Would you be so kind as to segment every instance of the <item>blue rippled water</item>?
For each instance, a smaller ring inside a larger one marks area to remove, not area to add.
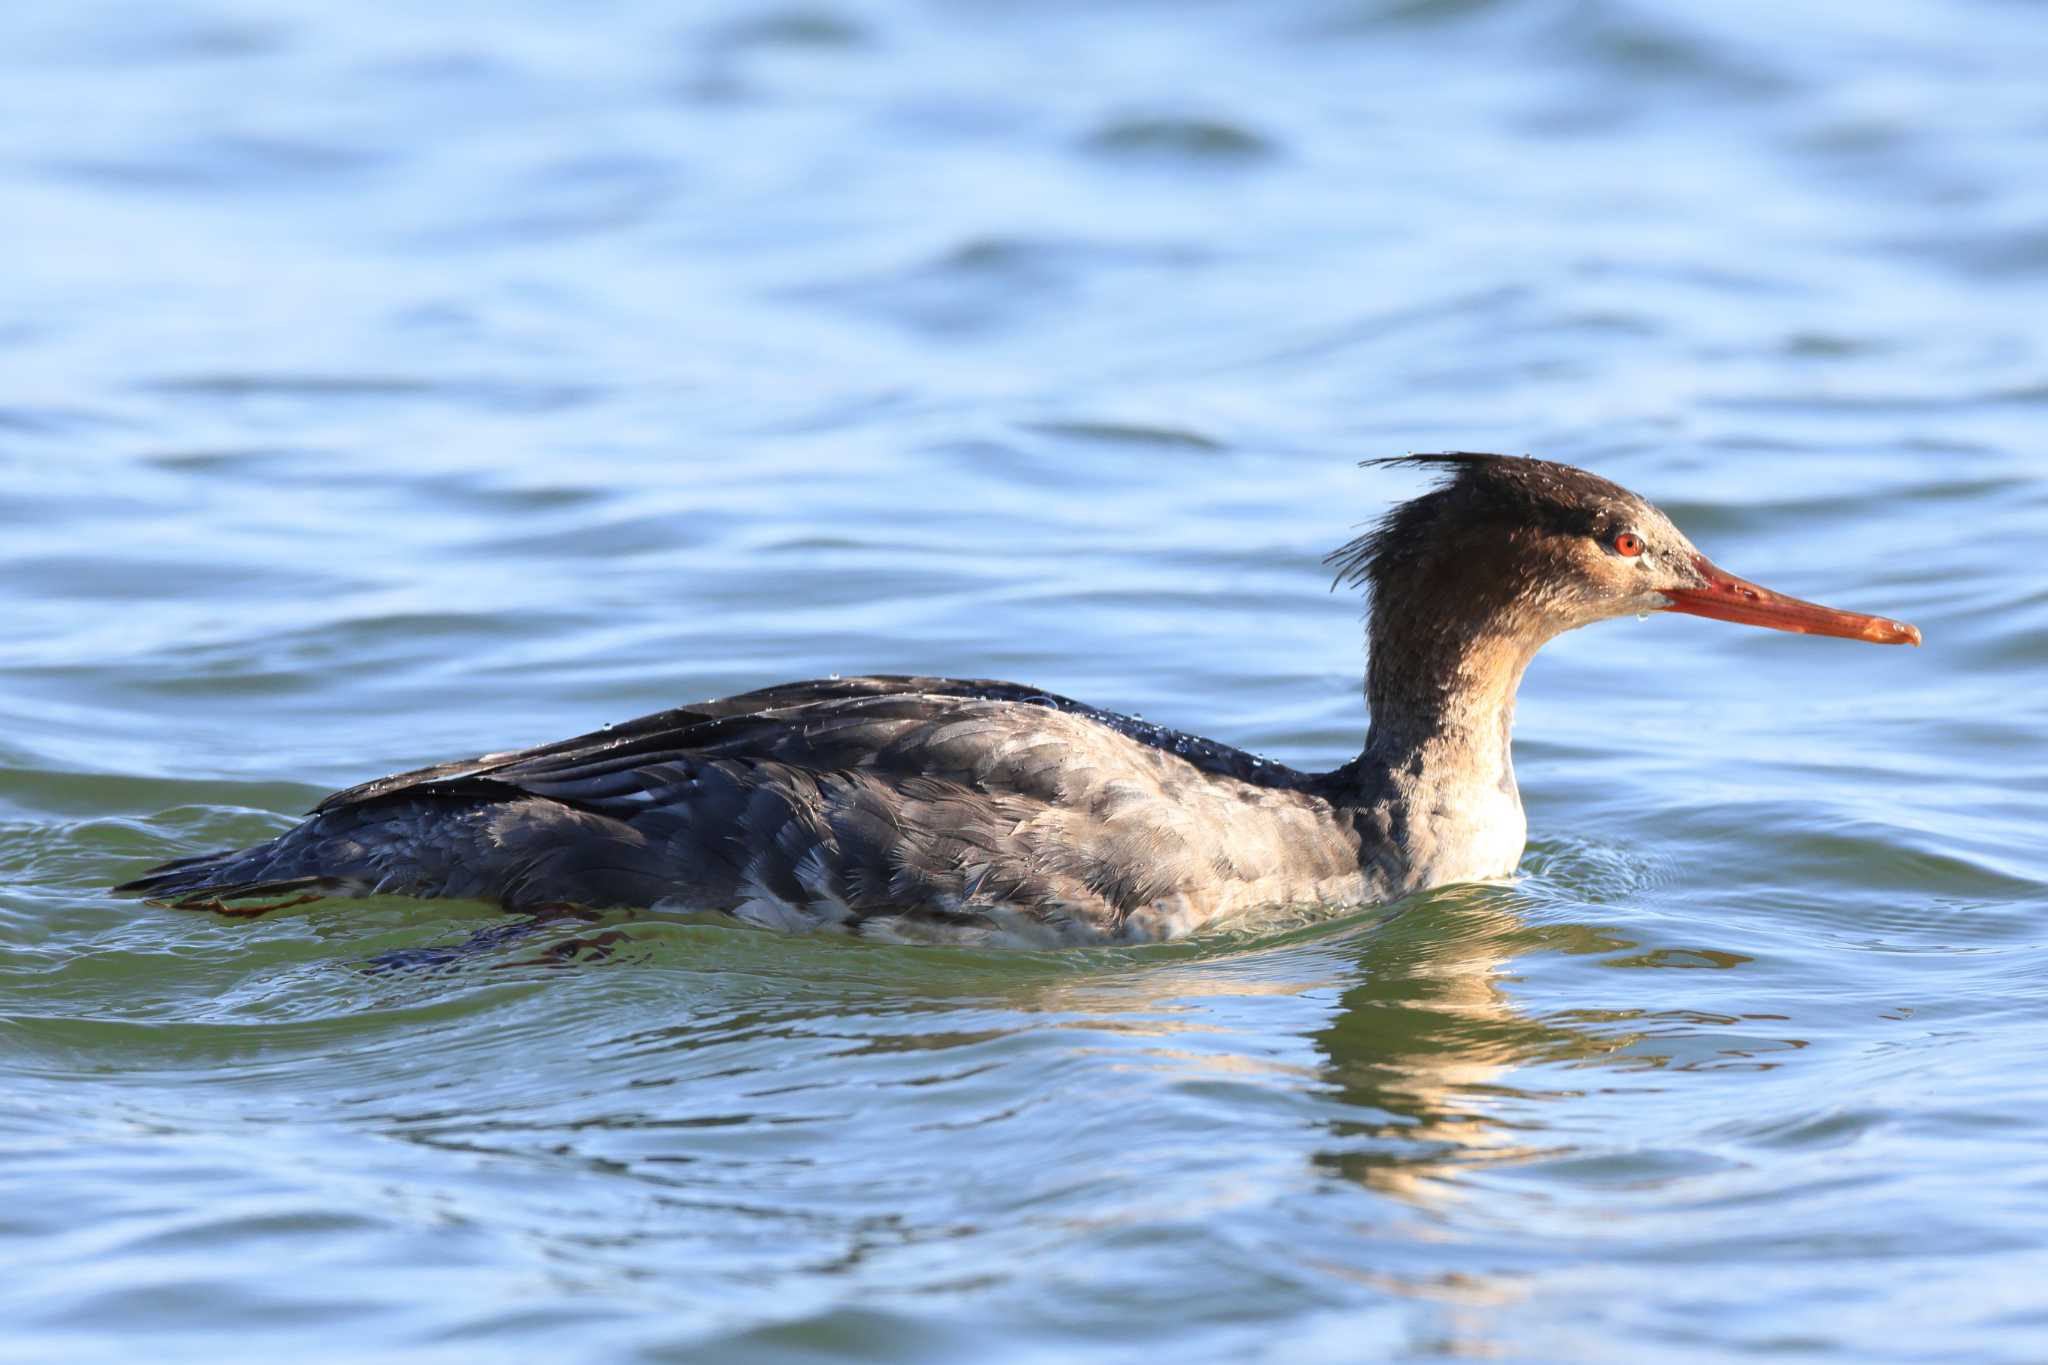
[[[10,1359],[1073,1359],[2038,1360],[2048,1357],[2048,992],[2038,954],[2048,933],[2048,460],[2048,21],[2018,1],[1684,5],[1643,0],[1278,0],[1274,3],[269,4],[86,2],[0,12],[0,758],[0,1350]],[[789,939],[707,923],[636,923],[611,958],[539,967],[530,943],[404,971],[498,920],[482,906],[373,901],[233,923],[116,902],[103,887],[153,860],[265,836],[338,784],[789,678],[879,670],[1012,677],[1312,766],[1340,762],[1361,737],[1359,610],[1318,561],[1415,480],[1358,458],[1446,447],[1532,451],[1590,466],[1655,498],[1723,564],[1790,592],[1915,620],[1927,648],[1884,651],[1667,617],[1581,631],[1548,649],[1524,687],[1518,758],[1534,836],[1519,882],[1150,948],[1011,955]]]

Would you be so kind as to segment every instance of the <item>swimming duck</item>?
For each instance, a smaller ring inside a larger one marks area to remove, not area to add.
[[[401,773],[330,795],[298,826],[256,846],[170,861],[115,889],[176,907],[250,915],[329,896],[446,897],[490,901],[517,912],[632,906],[722,912],[749,924],[791,931],[826,929],[884,941],[1040,946],[1175,938],[1260,906],[1379,904],[1446,883],[1501,878],[1515,871],[1527,832],[1509,751],[1517,687],[1535,652],[1560,632],[1612,618],[1659,610],[1875,643],[1920,643],[1914,626],[1788,598],[1719,569],[1653,504],[1616,484],[1571,466],[1524,457],[1457,452],[1370,461],[1432,470],[1437,483],[1328,558],[1341,582],[1369,589],[1368,733],[1360,755],[1329,773],[1305,773],[1228,746],[1010,682],[882,675],[795,682],[661,712],[564,741]]]

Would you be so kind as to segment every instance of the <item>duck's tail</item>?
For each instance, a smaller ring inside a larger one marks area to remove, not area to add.
[[[290,869],[282,855],[284,837],[254,846],[176,859],[152,868],[144,875],[111,888],[114,894],[142,896],[152,903],[179,909],[210,910],[225,914],[253,916],[339,894],[362,894],[350,879]]]
[[[504,801],[459,797],[372,801],[320,812],[262,844],[168,861],[112,889],[116,894],[140,896],[172,908],[254,915],[326,897],[394,896],[485,900],[516,910],[558,904],[646,905],[661,897],[668,885],[659,865],[649,870],[647,840],[620,822],[538,797]]]

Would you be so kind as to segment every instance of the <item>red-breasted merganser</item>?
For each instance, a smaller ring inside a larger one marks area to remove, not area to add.
[[[1256,907],[1378,904],[1443,884],[1510,876],[1525,848],[1526,824],[1511,765],[1510,736],[1517,687],[1532,656],[1556,634],[1601,620],[1659,610],[1880,643],[1920,643],[1914,626],[1787,598],[1718,569],[1649,501],[1566,464],[1488,454],[1446,453],[1369,462],[1427,467],[1440,481],[1329,558],[1340,580],[1370,589],[1367,738],[1361,755],[1330,773],[1303,773],[1230,747],[1012,683],[923,677],[860,677],[791,683],[659,713],[561,742],[398,774],[329,796],[300,825],[258,846],[171,861],[116,889],[179,907],[253,914],[325,896],[453,897],[495,902],[512,911],[629,906],[721,911],[750,924],[787,930],[829,929],[878,940],[1035,946],[1176,938]]]

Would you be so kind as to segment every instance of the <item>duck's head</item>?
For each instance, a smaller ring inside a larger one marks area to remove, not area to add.
[[[1564,630],[1610,618],[1666,610],[1795,632],[1891,644],[1920,644],[1920,631],[1897,620],[1819,606],[1763,588],[1717,567],[1653,504],[1624,488],[1572,466],[1522,457],[1456,452],[1367,462],[1424,467],[1444,475],[1436,489],[1396,507],[1373,529],[1330,557],[1340,578],[1372,589],[1374,646],[1418,645],[1429,639],[1512,639],[1532,649]]]

